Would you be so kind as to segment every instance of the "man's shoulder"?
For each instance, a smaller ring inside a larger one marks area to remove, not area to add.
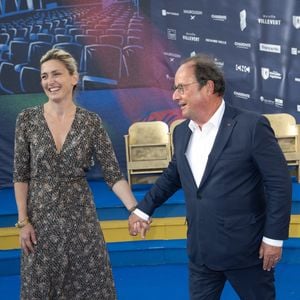
[[[262,114],[255,111],[248,110],[244,108],[238,107],[230,104],[226,104],[225,113],[225,115],[232,115],[232,117],[237,118],[243,118],[247,120],[257,121],[259,119],[263,118],[263,116]]]

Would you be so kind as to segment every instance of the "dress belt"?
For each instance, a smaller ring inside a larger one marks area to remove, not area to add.
[[[32,176],[31,181],[43,182],[47,183],[52,181],[57,182],[65,182],[69,183],[70,182],[77,182],[83,180],[87,179],[86,178],[85,176],[71,177],[60,177],[50,176],[48,177],[33,177]]]

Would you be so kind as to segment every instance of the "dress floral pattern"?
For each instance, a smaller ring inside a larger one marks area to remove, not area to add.
[[[20,113],[17,120],[15,142],[14,182],[28,182],[29,188],[27,202],[28,215],[36,233],[37,241],[34,252],[28,255],[22,254],[21,265],[21,300],[48,299],[113,300],[117,298],[110,264],[105,242],[98,221],[93,197],[85,177],[86,171],[92,166],[95,157],[100,163],[105,181],[111,187],[119,180],[123,178],[121,173],[109,138],[98,115],[77,106],[74,120],[61,151],[57,151],[54,140],[44,117],[43,105],[27,109]]]

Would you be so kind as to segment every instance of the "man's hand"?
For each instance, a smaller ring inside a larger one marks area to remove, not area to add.
[[[262,242],[260,247],[259,254],[259,258],[262,259],[263,259],[263,269],[269,271],[272,269],[270,268],[274,268],[280,260],[282,255],[282,247],[278,247],[269,245],[263,242]]]
[[[135,236],[139,233],[140,233],[141,237],[144,239],[146,235],[146,233],[150,228],[150,226],[151,220],[146,221],[136,215],[137,214],[132,213],[129,218],[128,221],[128,227],[130,235]]]

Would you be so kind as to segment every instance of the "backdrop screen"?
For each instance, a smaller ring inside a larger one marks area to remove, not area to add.
[[[122,170],[126,171],[124,136],[132,123],[138,121],[163,120],[169,123],[181,116],[170,92],[176,70],[183,59],[199,52],[211,54],[226,76],[226,86],[225,101],[244,108],[262,113],[286,112],[292,114],[299,123],[300,102],[298,98],[300,83],[300,3],[296,0],[287,1],[283,3],[279,0],[237,1],[233,0],[223,1],[196,0],[178,1],[171,0],[97,1],[56,1],[37,1],[1,1],[0,46],[0,187],[10,186],[12,182],[13,151],[15,122],[17,114],[25,107],[41,104],[47,101],[40,86],[40,70],[39,61],[42,55],[51,48],[60,48],[69,51],[76,59],[80,76],[76,98],[78,104],[98,113],[102,118],[115,148]],[[98,170],[91,170],[88,176],[98,178],[102,173]],[[28,3],[34,7],[26,8]]]

